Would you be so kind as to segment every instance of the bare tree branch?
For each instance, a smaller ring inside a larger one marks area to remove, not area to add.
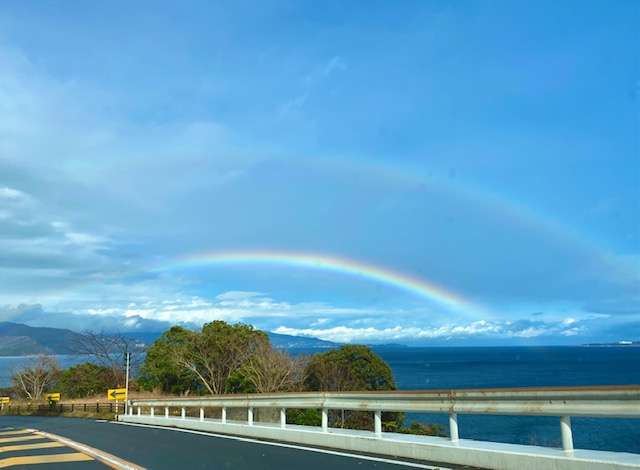
[[[12,375],[11,380],[12,384],[19,387],[29,399],[36,400],[40,398],[48,386],[52,385],[55,381],[59,372],[59,368],[54,358],[45,354],[41,354],[32,358],[27,365],[20,370],[18,370]]]
[[[135,339],[127,337],[124,333],[112,333],[108,334],[103,331],[97,333],[87,330],[77,335],[76,341],[70,346],[76,357],[83,357],[92,358],[95,363],[109,368],[118,386],[124,386],[125,380],[126,354],[130,353],[130,365],[134,370],[142,363],[144,348],[138,346]]]
[[[300,388],[302,384],[301,376],[306,366],[307,358],[299,356],[294,358],[285,351],[279,350],[275,350],[267,343],[261,343],[242,369],[243,374],[248,381],[253,385],[258,393],[279,392],[283,392],[294,391]]]

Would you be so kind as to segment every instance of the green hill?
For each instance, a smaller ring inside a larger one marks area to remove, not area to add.
[[[22,324],[7,322],[0,322],[0,356],[18,356],[33,355],[42,353],[49,354],[70,354],[71,350],[70,346],[76,338],[77,334],[70,330],[66,329],[39,327],[32,327]]]

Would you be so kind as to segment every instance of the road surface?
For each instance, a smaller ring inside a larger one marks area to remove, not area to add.
[[[0,468],[4,468],[2,462],[10,463],[7,459],[33,454],[37,455],[70,454],[77,452],[71,448],[63,447],[2,451],[3,446],[12,446],[16,441],[3,442],[1,432],[31,429],[58,436],[108,454],[143,468],[163,470],[185,469],[254,469],[277,470],[301,469],[306,470],[369,470],[387,470],[448,468],[459,469],[467,467],[431,464],[420,462],[396,461],[391,457],[381,457],[349,454],[345,452],[310,448],[280,443],[258,441],[176,429],[129,425],[122,423],[69,418],[0,416]],[[98,461],[86,459],[61,463],[48,463],[43,468],[37,463],[20,466],[20,470],[39,467],[43,470],[108,468]],[[27,442],[49,442],[41,439]],[[117,464],[112,468],[127,468]]]

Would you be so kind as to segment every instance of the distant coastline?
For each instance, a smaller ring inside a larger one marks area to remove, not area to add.
[[[632,347],[636,347],[640,346],[640,342],[636,341],[618,341],[620,342],[608,343],[589,343],[580,345],[583,347],[616,347],[621,346],[626,347],[630,346]]]

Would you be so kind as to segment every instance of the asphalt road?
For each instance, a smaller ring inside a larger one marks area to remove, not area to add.
[[[449,465],[439,466],[422,462],[405,462],[371,456],[351,455],[337,451],[305,449],[283,444],[236,439],[211,434],[187,432],[173,429],[133,426],[119,423],[69,418],[1,416],[0,427],[29,428],[54,434],[87,445],[148,469],[168,470],[179,469],[248,469],[283,470],[295,469],[312,470],[350,470],[354,469],[397,470],[405,468],[462,468]],[[36,468],[35,465],[26,465],[19,468]],[[54,468],[48,463],[46,469]]]

